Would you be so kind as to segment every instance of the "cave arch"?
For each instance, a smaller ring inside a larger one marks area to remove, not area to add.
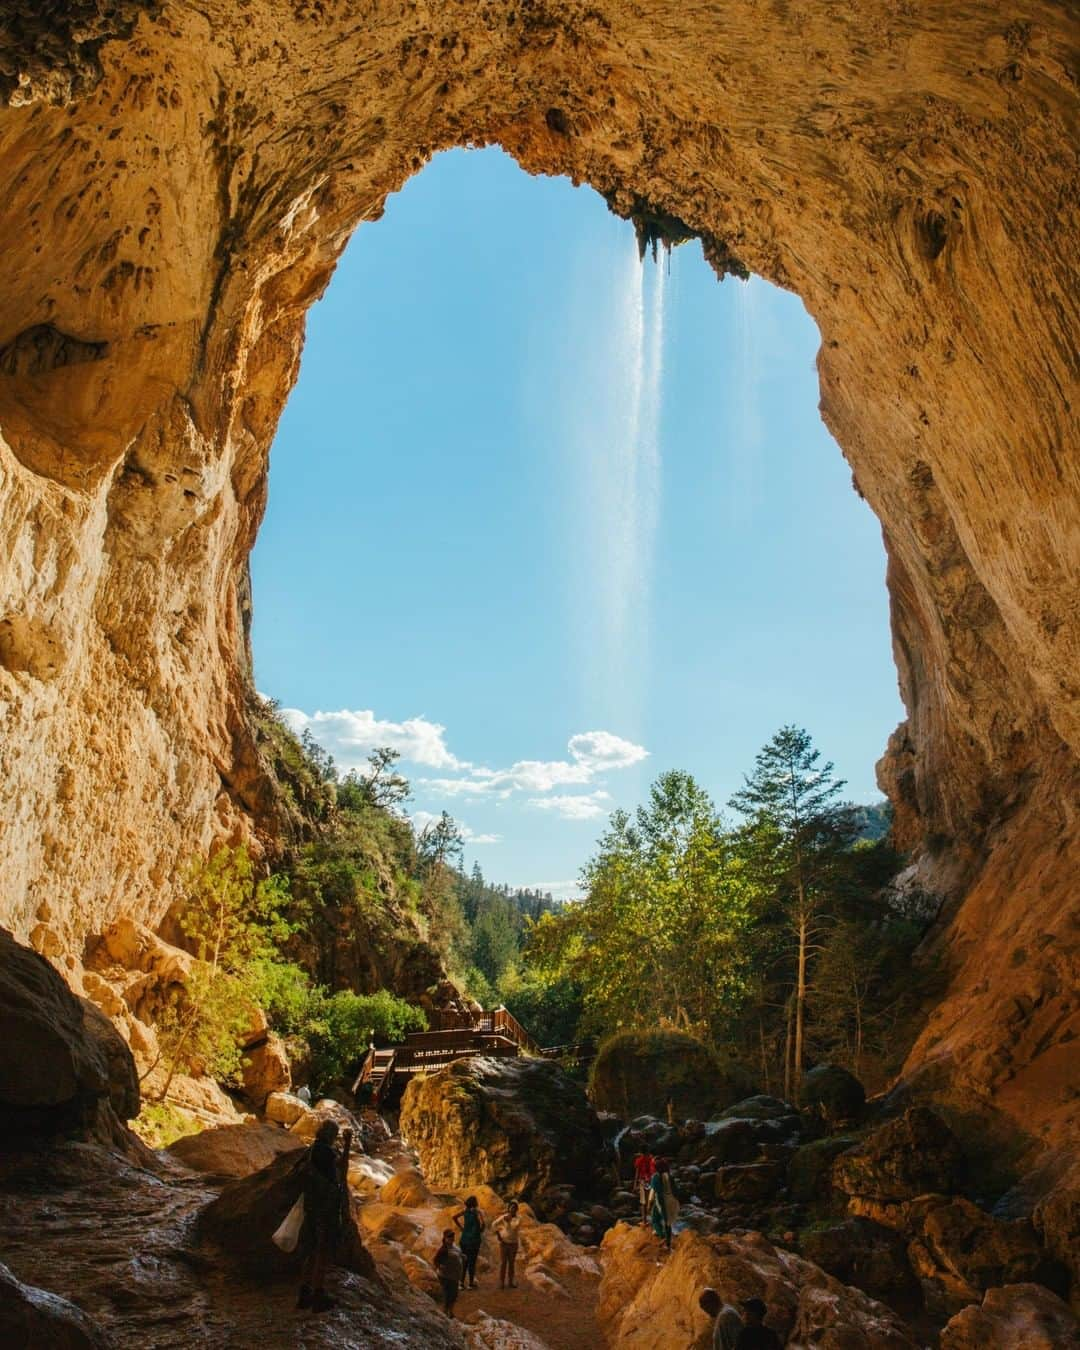
[[[935,1063],[1039,1129],[1073,1117],[1075,1105],[1030,1095],[1052,1056],[1068,1081],[1063,1030],[1077,959],[1067,941],[1080,836],[1075,810],[1080,722],[1076,456],[1077,30],[1065,4],[1020,0],[998,7],[813,6],[733,0],[720,11],[671,0],[542,0],[466,5],[437,0],[203,0],[82,0],[55,21],[25,12],[2,20],[0,154],[10,187],[0,208],[8,264],[0,334],[0,518],[5,524],[0,657],[3,920],[77,974],[82,941],[122,911],[160,918],[177,858],[217,833],[273,829],[273,804],[246,721],[245,561],[264,505],[266,448],[297,369],[306,306],[321,292],[350,233],[439,148],[499,143],[529,172],[561,173],[605,193],[616,212],[675,218],[700,235],[717,272],[744,266],[801,295],[821,332],[822,412],[885,531],[896,655],[908,714],[880,768],[906,845],[921,848],[921,881],[953,897],[940,938],[953,980],[910,1064]]]

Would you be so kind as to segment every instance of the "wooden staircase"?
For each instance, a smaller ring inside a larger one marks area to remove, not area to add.
[[[431,1026],[428,1031],[408,1034],[397,1046],[369,1050],[353,1085],[354,1094],[365,1084],[371,1084],[371,1104],[377,1108],[402,1089],[414,1074],[433,1072],[446,1067],[455,1060],[473,1056],[515,1057],[523,1053],[540,1056],[544,1051],[506,1008],[499,1008],[474,1014],[452,1011],[437,1012],[431,1015]]]

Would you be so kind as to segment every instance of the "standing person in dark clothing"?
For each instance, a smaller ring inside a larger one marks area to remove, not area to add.
[[[462,1275],[462,1289],[464,1289],[467,1275],[471,1289],[476,1289],[476,1266],[482,1243],[483,1233],[486,1225],[476,1197],[471,1196],[466,1199],[463,1209],[452,1216],[455,1225],[461,1233],[460,1246],[464,1259],[464,1269]]]
[[[756,1297],[745,1300],[741,1305],[745,1315],[746,1323],[735,1344],[735,1350],[782,1350],[780,1338],[774,1330],[764,1325],[764,1319],[767,1313],[767,1307],[761,1299]]]
[[[351,1143],[351,1131],[346,1134],[346,1161],[343,1168],[334,1145],[338,1134],[338,1125],[332,1120],[324,1120],[319,1127],[305,1163],[304,1190],[304,1222],[301,1241],[307,1252],[302,1273],[302,1283],[296,1307],[321,1312],[335,1306],[335,1300],[325,1293],[326,1267],[340,1237],[343,1202],[344,1169],[347,1165],[347,1153]]]
[[[464,1270],[464,1259],[461,1251],[454,1243],[455,1234],[453,1229],[446,1229],[443,1234],[442,1242],[434,1258],[434,1264],[443,1291],[444,1311],[448,1317],[453,1317],[453,1312]]]

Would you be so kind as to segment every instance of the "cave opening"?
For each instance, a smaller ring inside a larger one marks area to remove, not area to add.
[[[380,743],[400,748],[420,821],[448,808],[464,827],[467,847],[509,881],[574,893],[576,872],[613,807],[633,807],[660,768],[686,766],[724,803],[766,739],[783,723],[806,724],[860,802],[879,799],[872,768],[902,712],[891,658],[881,533],[817,412],[817,329],[798,298],[734,268],[722,284],[685,226],[636,202],[623,220],[591,189],[525,173],[500,149],[443,152],[388,201],[384,220],[357,230],[322,301],[310,312],[303,366],[272,447],[269,505],[253,555],[255,681],[349,769]],[[576,736],[600,731],[633,748],[619,773],[588,773],[567,749]],[[519,763],[548,767],[504,778]]]

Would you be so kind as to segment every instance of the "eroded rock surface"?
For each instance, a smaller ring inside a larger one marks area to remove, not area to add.
[[[562,1183],[588,1185],[598,1161],[599,1124],[581,1086],[550,1060],[476,1057],[457,1061],[439,1072],[414,1077],[405,1089],[400,1111],[401,1135],[417,1153],[429,1184],[457,1190],[472,1185],[488,1185],[513,1198],[530,1198]]]
[[[732,0],[722,21],[682,0],[536,0],[524,6],[352,0],[331,10],[280,0],[87,0],[44,7],[20,1],[0,18],[0,162],[4,170],[5,293],[0,318],[0,918],[60,963],[77,967],[85,940],[125,915],[155,926],[168,909],[180,862],[225,833],[274,846],[277,807],[249,719],[246,560],[265,503],[267,447],[298,366],[304,319],[357,224],[377,219],[388,196],[443,146],[500,143],[529,171],[566,174],[603,192],[617,211],[675,218],[697,234],[718,271],[748,269],[799,292],[821,329],[822,410],[884,530],[896,657],[907,714],[879,770],[896,808],[899,843],[919,849],[918,883],[950,901],[928,949],[950,980],[907,1065],[1005,1112],[1035,1138],[1063,1138],[1075,1124],[1080,717],[1076,419],[1077,30],[1071,6],[1050,0],[899,6],[887,0],[795,6]]]
[[[770,1310],[767,1321],[789,1348],[816,1345],[858,1345],[863,1350],[912,1350],[918,1343],[895,1313],[856,1289],[845,1286],[812,1263],[772,1245],[758,1233],[703,1236],[688,1230],[676,1235],[671,1256],[660,1262],[658,1241],[645,1229],[621,1224],[606,1235],[601,1249],[603,1273],[598,1312],[600,1323],[611,1347],[639,1347],[643,1350],[704,1350],[712,1345],[712,1325],[697,1305],[702,1289],[714,1287],[725,1301],[737,1307],[743,1298],[762,1297]]]
[[[1040,1285],[1020,1284],[990,1289],[980,1306],[968,1307],[951,1319],[942,1332],[940,1343],[941,1350],[984,1350],[987,1346],[1000,1350],[1080,1350],[1080,1323],[1070,1308],[1058,1297]]]

